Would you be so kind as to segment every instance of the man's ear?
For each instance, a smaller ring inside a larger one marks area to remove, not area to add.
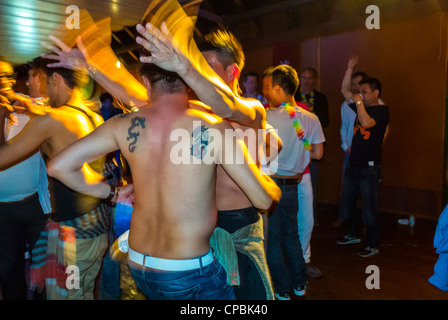
[[[53,73],[52,74],[50,78],[54,78],[52,79],[54,86],[58,86],[65,82],[64,78],[59,74],[55,72]]]
[[[227,76],[229,80],[229,82],[231,82],[236,79],[238,80],[240,76],[241,71],[238,66],[234,63],[230,65],[226,68],[226,70]]]
[[[143,76],[141,77],[144,85],[147,90],[148,96],[149,99],[151,96],[151,91],[152,87],[150,82],[146,76]]]
[[[275,85],[273,89],[275,93],[280,94],[282,91],[283,89],[279,86],[281,85],[276,84],[278,85]]]
[[[38,74],[31,76],[33,77],[35,81],[39,86],[40,88],[42,85],[43,81],[41,81],[41,77],[39,73]]]

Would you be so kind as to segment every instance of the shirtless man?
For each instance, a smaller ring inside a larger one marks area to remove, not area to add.
[[[146,29],[138,24],[137,29],[142,36],[135,40],[151,53],[151,57],[141,58],[143,62],[153,62],[166,69],[177,72],[194,91],[200,100],[211,107],[213,112],[228,121],[235,131],[236,135],[243,139],[248,147],[252,157],[260,165],[264,143],[266,142],[266,153],[268,161],[276,155],[275,144],[270,141],[278,141],[276,134],[267,132],[266,111],[262,104],[257,99],[248,99],[240,97],[238,82],[241,70],[244,66],[244,54],[240,44],[233,34],[222,30],[207,35],[204,42],[198,44],[197,56],[188,55],[179,48],[171,38],[166,24],[162,23],[161,30],[151,25]],[[264,250],[263,237],[263,224],[261,216],[256,208],[246,194],[232,179],[222,167],[218,167],[216,192],[218,213],[218,227],[225,230],[231,234],[237,254],[240,279],[240,285],[234,287],[236,299],[253,300],[274,299],[274,295]],[[195,54],[194,48],[189,48],[189,52]],[[263,135],[256,134],[261,130],[265,131]]]
[[[139,25],[139,31],[145,39],[138,37],[138,42],[151,52],[152,58],[159,57],[157,60],[151,61],[168,70],[178,72],[195,92],[203,103],[196,101],[189,104],[193,108],[213,113],[229,121],[234,129],[239,129],[247,145],[256,146],[250,149],[252,158],[259,164],[264,143],[266,142],[266,161],[268,162],[276,156],[281,148],[281,142],[275,132],[267,130],[266,112],[259,100],[240,98],[238,83],[240,72],[244,65],[244,54],[240,45],[234,36],[226,32],[221,32],[209,35],[206,44],[200,48],[203,54],[196,48],[197,56],[187,57],[173,47],[170,37],[153,27],[152,35]],[[236,289],[238,299],[275,299],[264,250],[262,219],[250,200],[237,184],[218,165],[217,190],[217,202],[219,213],[218,226],[233,234],[245,227],[251,230],[251,252],[241,253],[239,249],[249,247],[246,242],[233,238],[237,249],[239,268],[238,274],[244,274],[243,280]],[[47,46],[57,54],[50,56],[59,60],[59,66],[93,69],[85,45],[78,39],[78,49],[70,49],[59,39],[52,37],[53,42],[59,47],[52,45]],[[131,91],[126,82],[118,83],[113,80],[96,68],[90,75],[114,94],[120,92],[118,98],[124,101],[134,101],[138,107],[143,108],[143,103],[126,93]],[[266,130],[265,134],[261,138],[257,134],[259,130]],[[199,60],[197,65],[193,60]],[[204,109],[204,103],[209,106]]]
[[[261,175],[256,165],[250,163],[244,144],[240,141],[235,143],[231,136],[224,134],[225,130],[231,128],[228,123],[207,113],[189,108],[187,86],[176,74],[166,72],[152,64],[144,64],[141,70],[142,79],[150,97],[149,104],[138,111],[115,117],[101,126],[88,136],[76,142],[51,161],[48,168],[49,173],[80,192],[104,199],[110,194],[110,187],[106,183],[86,179],[84,162],[89,162],[113,150],[121,149],[130,166],[134,179],[135,201],[129,236],[129,259],[133,276],[141,290],[151,299],[234,299],[233,291],[227,283],[226,272],[218,261],[213,258],[209,241],[216,225],[217,213],[215,199],[216,168],[219,163],[246,193],[255,206],[266,209],[280,198],[279,190],[270,178]],[[172,158],[172,151],[181,142],[189,161],[175,164]],[[227,144],[237,148],[235,156],[244,156],[245,164],[224,161],[228,155]],[[177,133],[186,139],[187,144],[177,140]],[[197,139],[202,143],[202,148],[195,148]],[[216,142],[214,150],[209,142]]]
[[[38,148],[47,158],[51,159],[69,145],[93,130],[95,126],[102,123],[102,118],[83,106],[83,97],[80,89],[83,84],[82,76],[70,70],[61,68],[55,68],[47,71],[47,92],[51,109],[44,115],[37,115],[33,117],[19,134],[0,147],[0,170],[25,157]],[[57,223],[61,226],[67,226],[75,228],[76,234],[76,254],[67,249],[71,253],[64,257],[67,264],[76,264],[79,268],[81,278],[86,280],[80,282],[80,290],[52,290],[47,283],[47,299],[93,299],[93,292],[94,282],[101,266],[102,257],[106,250],[109,215],[105,205],[101,204],[98,199],[79,194],[59,182],[59,180],[50,181],[52,194],[52,204],[53,212],[47,222],[52,224]],[[38,272],[44,279],[35,279],[32,267],[31,281],[45,282],[46,272]],[[82,219],[87,219],[90,223],[80,225]],[[47,248],[44,241],[40,249]],[[40,245],[38,240],[35,249]],[[52,294],[58,292],[57,296]]]

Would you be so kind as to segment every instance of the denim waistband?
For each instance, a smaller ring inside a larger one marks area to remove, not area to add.
[[[128,254],[129,259],[135,263],[145,267],[165,271],[185,271],[202,268],[208,265],[214,261],[214,257],[211,249],[205,254],[191,259],[181,260],[163,259],[154,257],[139,253],[129,248]]]

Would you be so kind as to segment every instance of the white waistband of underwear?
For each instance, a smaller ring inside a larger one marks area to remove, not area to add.
[[[129,254],[128,259],[142,266],[154,269],[166,271],[186,271],[200,268],[208,265],[213,262],[214,258],[211,248],[206,254],[196,258],[184,260],[177,260],[165,259],[153,257],[139,253],[129,248],[128,254]]]

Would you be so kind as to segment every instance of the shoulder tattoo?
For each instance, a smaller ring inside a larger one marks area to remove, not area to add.
[[[127,141],[131,141],[128,148],[131,153],[133,153],[137,147],[136,146],[137,141],[140,134],[139,132],[133,132],[132,130],[137,127],[141,127],[143,130],[145,127],[145,123],[146,119],[143,117],[133,117],[131,120],[131,124],[129,128],[128,129],[128,134]]]

